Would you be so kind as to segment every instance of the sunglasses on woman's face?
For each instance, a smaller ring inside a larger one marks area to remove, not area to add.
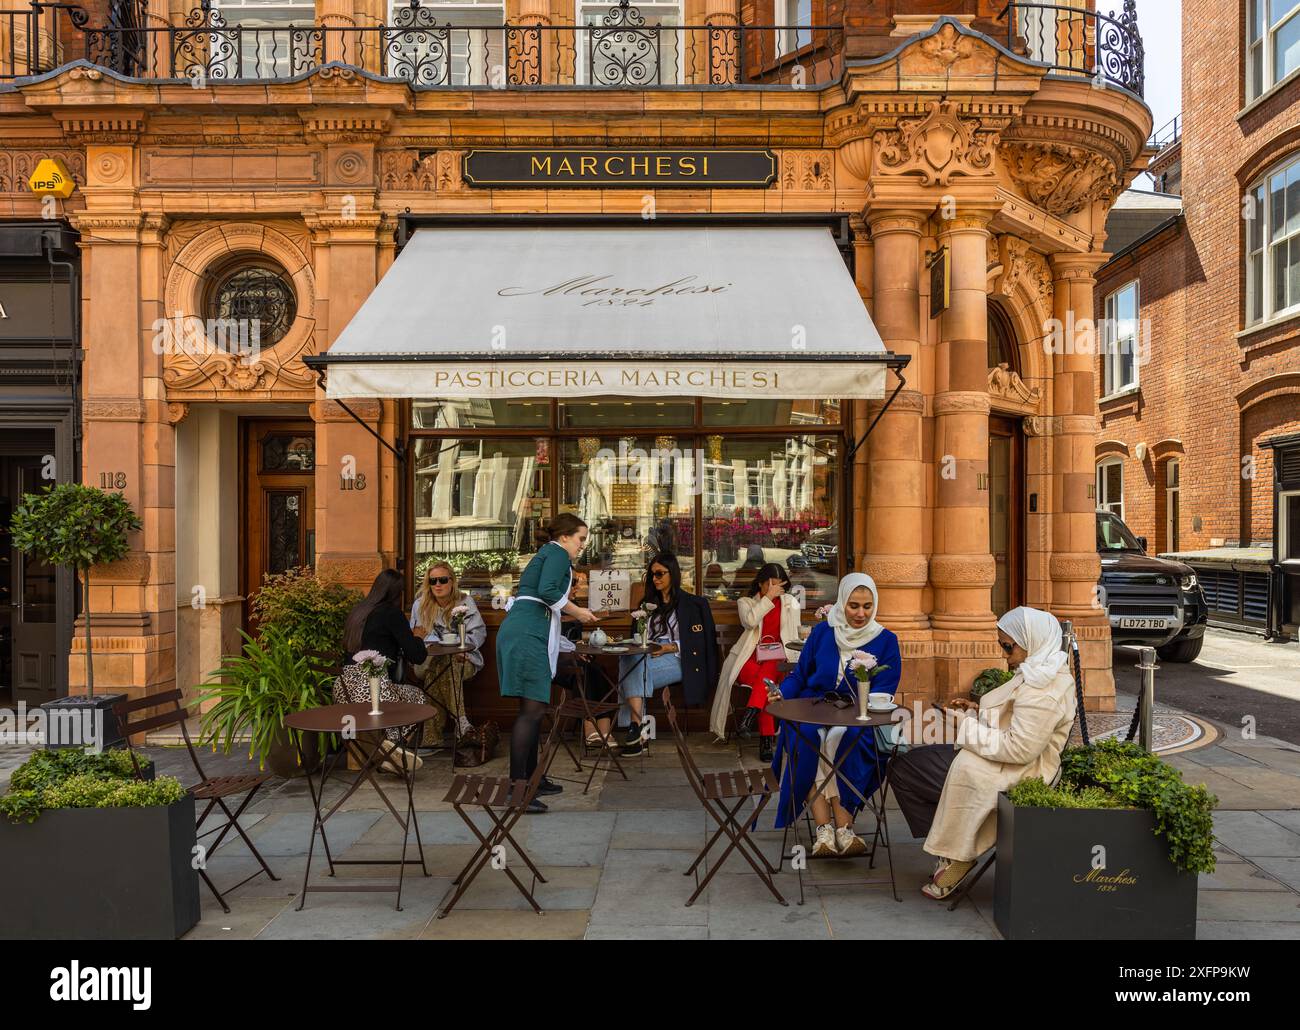
[[[651,574],[652,578],[657,580],[663,578],[670,576],[667,570],[652,570]]]
[[[999,641],[998,646],[1002,649],[1004,653],[1009,655],[1014,649],[1016,645],[1014,643],[1010,643]]]
[[[428,582],[432,585],[445,585],[451,582],[450,577],[441,576],[439,577],[429,577]]]
[[[828,691],[818,698],[814,700],[813,704],[820,703],[825,703],[830,704],[839,709],[847,708],[854,703],[855,699],[852,695],[846,692],[834,691]]]

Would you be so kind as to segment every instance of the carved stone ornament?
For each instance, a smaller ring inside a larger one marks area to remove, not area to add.
[[[816,192],[830,192],[833,188],[833,160],[829,151],[787,151],[782,154],[781,163],[781,188],[785,191]]]
[[[880,168],[901,175],[919,173],[924,186],[947,186],[954,175],[977,176],[991,175],[993,170],[993,153],[998,137],[998,131],[982,128],[978,120],[959,118],[955,102],[935,101],[928,104],[928,113],[923,117],[900,120],[898,128],[882,130],[878,135]]]
[[[1030,248],[1026,241],[1015,236],[1009,234],[999,237],[999,262],[1003,268],[995,287],[996,291],[1006,297],[1011,297],[1020,284],[1028,285],[1031,273],[1031,266],[1028,259]]]
[[[1038,387],[1030,388],[1007,363],[1003,362],[988,371],[988,389],[991,396],[1019,405],[1036,406],[1042,393]]]
[[[1000,145],[999,152],[1013,180],[1033,203],[1054,216],[1062,216],[1074,213],[1093,201],[1112,198],[1121,190],[1121,182],[1113,164],[1094,151],[1061,143],[1009,143]]]
[[[962,35],[952,24],[944,24],[938,33],[921,40],[920,50],[929,58],[946,70],[950,69],[958,60],[970,57],[975,49],[975,42],[971,37]]]
[[[414,150],[384,150],[380,155],[380,187],[384,190],[440,192],[462,189],[459,166],[459,153],[440,151],[421,157]]]

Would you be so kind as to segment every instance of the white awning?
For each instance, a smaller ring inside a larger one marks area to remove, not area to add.
[[[330,398],[401,397],[450,398],[583,397],[609,395],[797,398],[881,398],[887,364],[899,362],[887,353],[829,231],[816,227],[479,228],[420,228],[327,353],[308,362],[328,368],[327,393]]]

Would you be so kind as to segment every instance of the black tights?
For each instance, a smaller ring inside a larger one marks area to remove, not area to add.
[[[548,708],[546,703],[521,697],[519,711],[512,729],[510,747],[510,780],[529,780],[532,776],[538,763],[538,748],[542,720]]]

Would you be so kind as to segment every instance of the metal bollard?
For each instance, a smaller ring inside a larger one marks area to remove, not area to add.
[[[1155,663],[1156,655],[1155,649],[1150,647],[1141,647],[1140,652],[1140,659],[1137,667],[1141,674],[1141,690],[1138,703],[1140,707],[1140,717],[1138,737],[1139,745],[1148,752],[1152,752],[1152,723],[1154,700],[1154,686],[1155,672],[1158,667]]]

